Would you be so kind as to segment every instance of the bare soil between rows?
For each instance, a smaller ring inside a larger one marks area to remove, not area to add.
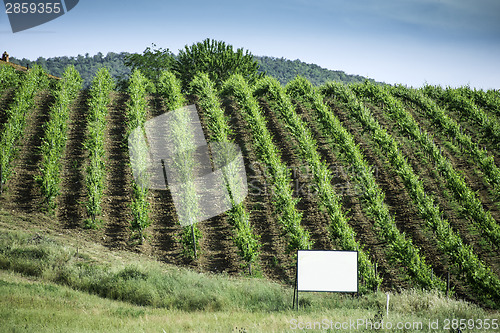
[[[84,230],[86,192],[85,187],[85,163],[87,158],[83,144],[86,135],[87,93],[84,89],[72,104],[66,149],[62,158],[61,191],[55,212],[45,212],[34,178],[40,158],[39,150],[45,122],[52,99],[47,92],[37,95],[37,106],[28,121],[28,127],[23,138],[15,165],[15,175],[6,185],[6,191],[0,198],[1,207],[24,217],[51,222],[53,227],[77,238],[83,238],[105,245],[110,251],[125,250],[138,252],[165,262],[204,271],[234,275],[246,275],[248,268],[243,265],[233,241],[233,230],[225,213],[198,224],[203,235],[199,242],[202,249],[197,259],[185,259],[179,240],[182,229],[177,220],[174,202],[167,185],[162,189],[149,190],[152,225],[146,230],[146,241],[141,245],[130,231],[132,187],[133,178],[128,161],[128,152],[125,144],[127,95],[113,92],[108,110],[105,147],[107,175],[102,217],[103,227],[98,230]],[[224,100],[222,106],[234,132],[232,140],[242,148],[249,185],[249,194],[244,203],[250,214],[250,222],[261,244],[259,263],[254,269],[267,278],[292,285],[295,278],[295,253],[287,253],[287,240],[275,216],[269,184],[263,164],[259,163],[251,132],[240,111],[232,100]],[[386,196],[386,201],[400,231],[408,235],[433,267],[437,276],[444,277],[448,269],[446,256],[439,251],[432,233],[419,216],[402,182],[395,174],[374,142],[340,105],[329,103],[330,108],[354,137],[366,159],[376,171],[376,180]],[[398,267],[387,259],[385,243],[381,242],[373,222],[364,212],[361,198],[347,175],[342,157],[329,138],[324,136],[311,110],[298,106],[297,111],[310,128],[318,144],[318,151],[334,173],[333,184],[342,198],[342,205],[357,236],[357,240],[369,251],[372,261],[377,263],[384,281],[383,288],[388,290],[411,288],[411,284],[403,278]],[[297,207],[303,215],[302,224],[311,235],[315,249],[331,250],[335,247],[329,235],[329,220],[311,186],[311,175],[300,156],[296,142],[265,100],[260,100],[261,111],[266,117],[273,141],[280,151],[282,160],[290,169],[296,198],[300,199]],[[412,146],[399,137],[403,152],[426,185],[426,190],[438,196],[438,202],[455,228],[465,235],[465,240],[477,249],[480,239],[470,233],[467,221],[457,213],[446,197],[439,180],[432,175],[433,166],[424,164]],[[469,171],[470,165],[460,157],[449,156],[455,167],[463,171],[467,178],[484,201],[490,199],[475,173]],[[165,112],[161,98],[151,97],[149,101],[149,119]],[[458,294],[474,300],[461,278],[452,276],[452,282]],[[397,137],[390,123],[376,107],[371,106],[378,120],[389,132]],[[498,254],[480,252],[480,256],[498,272]],[[0,97],[0,107],[4,108],[10,97],[8,92]],[[498,218],[498,212],[488,203],[494,216]],[[188,96],[191,103],[196,103],[196,98]],[[200,115],[203,120],[203,110],[198,108]]]

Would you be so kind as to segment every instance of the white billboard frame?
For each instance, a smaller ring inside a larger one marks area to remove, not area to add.
[[[298,292],[329,292],[358,293],[359,287],[359,267],[358,260],[359,256],[358,251],[330,250],[298,250],[297,255],[296,278],[294,292],[294,305],[296,300],[298,310]]]

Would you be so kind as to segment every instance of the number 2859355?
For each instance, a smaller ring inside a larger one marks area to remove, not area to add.
[[[28,2],[24,3],[6,3],[5,5],[7,14],[59,14],[62,10],[60,2],[52,3],[43,3]]]

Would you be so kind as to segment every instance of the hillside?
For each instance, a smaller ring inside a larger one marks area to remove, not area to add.
[[[22,66],[38,64],[46,71],[51,74],[60,77],[68,65],[73,65],[81,75],[84,81],[84,87],[88,87],[98,68],[105,67],[109,70],[112,76],[117,80],[127,78],[130,73],[130,69],[125,65],[124,60],[128,53],[124,52],[118,53],[109,52],[105,56],[101,53],[92,56],[88,54],[71,57],[64,56],[60,57],[46,58],[40,57],[35,61],[11,57],[11,62]],[[255,56],[260,66],[259,72],[266,73],[270,76],[277,78],[283,85],[292,80],[298,75],[303,76],[316,85],[320,85],[329,81],[337,81],[347,83],[362,82],[367,78],[357,75],[351,75],[347,74],[342,71],[335,71],[326,69],[314,64],[308,64],[299,60],[292,61],[282,58],[278,58],[263,56]]]
[[[300,318],[291,307],[292,288],[257,278],[233,277],[220,274],[200,273],[163,263],[142,254],[129,251],[110,250],[98,242],[90,241],[77,229],[62,229],[48,221],[51,217],[7,212],[0,209],[0,316],[3,330],[14,331],[19,329],[41,332],[67,331],[78,332],[136,332],[139,328],[149,332],[294,332],[299,324],[304,326],[324,318],[331,320],[323,328],[351,321],[355,318],[363,318],[363,322],[355,325],[358,332],[371,332],[370,325],[375,324],[386,303],[386,295],[382,292],[356,297],[334,293],[303,293],[300,298]],[[443,327],[450,317],[477,321],[479,327],[480,320],[499,321],[500,314],[484,310],[475,305],[448,299],[442,294],[410,290],[390,296],[390,322],[406,323],[416,330],[423,330],[428,327],[429,315]]]
[[[376,289],[395,291],[411,288],[445,291],[448,272],[455,296],[495,309],[500,303],[499,220],[500,166],[500,99],[495,91],[486,92],[428,86],[420,90],[363,83],[353,85],[327,84],[316,91],[308,80],[298,78],[283,88],[276,79],[265,77],[252,90],[242,78],[235,77],[225,82],[223,93],[217,95],[207,77],[201,76],[192,85],[194,90],[188,95],[182,94],[175,77],[164,78],[168,89],[156,96],[146,95],[140,76],[132,77],[128,93],[112,91],[110,75],[102,70],[91,90],[78,90],[77,74],[63,74],[65,85],[56,87],[43,81],[44,73],[13,74],[2,65],[0,75],[0,109],[3,192],[0,196],[1,215],[14,214],[27,221],[41,217],[51,228],[71,233],[76,237],[100,244],[111,251],[130,251],[153,257],[165,263],[217,274],[242,275],[250,273],[291,286],[295,276],[295,251],[302,248],[356,250],[360,251],[360,290],[366,295]],[[242,150],[249,193],[239,208],[197,224],[198,253],[196,258],[189,251],[191,234],[181,227],[171,192],[166,189],[151,189],[141,197],[130,167],[125,135],[139,116],[148,120],[186,104],[195,104],[206,139],[236,143]],[[59,157],[60,188],[48,196],[41,177],[48,155]],[[61,121],[67,140],[64,145],[55,145],[46,129],[51,121]],[[141,245],[137,227],[130,222],[137,220],[137,208],[149,212],[151,225],[144,227],[145,240]],[[93,166],[98,168],[100,194],[94,194],[88,185]],[[254,239],[258,244],[251,259],[241,254],[252,249]],[[62,153],[43,153],[58,148]],[[13,141],[18,152],[10,151]],[[67,118],[55,116],[66,112]]]
[[[260,72],[262,72],[277,79],[281,84],[285,85],[299,75],[309,80],[314,85],[318,86],[330,81],[334,81],[346,83],[350,83],[363,82],[367,80],[374,82],[372,79],[357,75],[346,74],[345,72],[337,70],[336,71],[323,68],[315,64],[310,64],[303,62],[298,59],[294,60],[264,56],[255,56],[260,66]]]
[[[5,62],[4,60],[0,60],[0,66],[9,66],[13,68],[18,71],[22,72],[26,72],[28,69],[29,68],[19,65],[19,62]],[[61,79],[58,77],[47,73],[47,75],[49,78],[56,79]]]

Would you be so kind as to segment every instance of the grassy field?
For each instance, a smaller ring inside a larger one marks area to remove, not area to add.
[[[150,257],[128,251],[110,251],[99,244],[46,228],[36,222],[31,225],[22,217],[0,210],[0,322],[1,332],[31,331],[36,332],[90,332],[255,332],[332,331],[371,331],[383,323],[386,328],[391,324],[396,331],[422,332],[454,331],[445,329],[446,319],[474,319],[477,326],[480,320],[490,319],[490,323],[500,320],[500,313],[486,311],[472,304],[447,298],[443,295],[413,290],[390,294],[389,317],[386,312],[386,293],[371,293],[359,297],[344,294],[302,293],[299,312],[291,309],[293,290],[289,287],[270,282],[262,278],[234,277],[198,272],[158,262]],[[429,321],[440,324],[438,330],[429,329]],[[406,329],[395,329],[403,325]]]
[[[61,114],[55,106],[60,90],[56,80],[32,92],[36,77],[0,65],[0,119],[0,160],[2,164],[0,195],[0,331],[124,331],[275,332],[305,330],[330,331],[434,331],[457,332],[498,331],[500,300],[500,199],[500,96],[497,91],[475,91],[427,86],[421,89],[360,84],[349,86],[331,83],[316,91],[308,81],[300,78],[284,87],[268,76],[252,86],[234,76],[218,91],[201,76],[192,82],[192,91],[183,92],[174,79],[158,81],[159,93],[147,94],[138,88],[123,92],[111,91],[103,108],[103,125],[88,127],[93,101],[90,90],[80,90],[67,109],[68,115],[58,137],[65,138],[64,151],[40,149],[57,141],[45,131],[54,114]],[[182,226],[169,183],[148,190],[141,203],[134,206],[136,195],[126,136],[132,108],[148,122],[173,110],[172,101],[196,106],[204,138],[237,144],[242,152],[249,191],[239,208],[197,223],[199,229],[197,257],[189,256],[184,248],[192,239]],[[296,271],[296,249],[310,248],[317,250],[356,250],[360,253],[359,294],[300,293],[300,312],[291,307]],[[52,205],[48,203],[40,178],[48,156],[55,156],[59,186]],[[95,187],[87,185],[92,156],[99,156],[106,171]],[[94,201],[100,228],[88,229],[89,202]],[[137,241],[136,216],[145,217],[144,242]],[[99,154],[88,151],[90,133],[99,133]],[[443,295],[449,275],[451,298]],[[246,246],[253,259],[243,255]],[[391,296],[387,314],[387,294]]]

